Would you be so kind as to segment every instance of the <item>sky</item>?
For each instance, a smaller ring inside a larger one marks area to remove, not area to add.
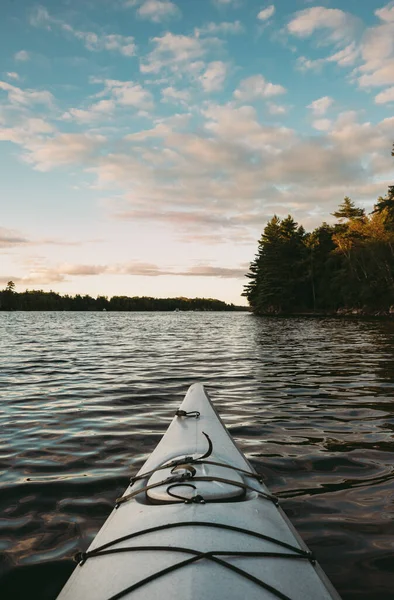
[[[394,136],[394,2],[385,3],[378,0],[278,0],[273,3],[249,0],[48,0],[44,2],[2,0],[0,24],[0,204],[0,287],[13,279],[17,291],[40,289],[72,294],[172,297],[211,297],[238,304],[247,303],[241,296],[248,266],[257,251],[257,241],[270,217],[291,215],[309,231],[327,220],[346,195],[368,211],[394,180],[394,163],[390,154]]]

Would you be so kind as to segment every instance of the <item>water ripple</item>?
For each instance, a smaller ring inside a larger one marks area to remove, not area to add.
[[[281,497],[283,506],[345,600],[386,600],[392,597],[393,548],[394,410],[394,323],[371,321],[255,318],[246,313],[177,313],[0,313],[0,391],[2,399],[0,454],[1,491],[0,504],[0,569],[2,597],[17,600],[28,597],[53,600],[73,569],[71,558],[77,549],[87,547],[111,510],[115,498],[124,491],[130,474],[140,467],[159,440],[190,383],[201,382],[207,386],[229,430],[254,466],[263,474],[270,489]]]

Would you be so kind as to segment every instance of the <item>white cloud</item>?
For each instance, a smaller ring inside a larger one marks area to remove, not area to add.
[[[387,61],[383,61],[378,67],[378,65],[368,73],[361,75],[358,80],[360,87],[376,87],[393,84],[394,82],[394,58]],[[364,70],[362,66],[359,70]]]
[[[69,280],[69,277],[85,277],[105,275],[121,275],[153,277],[166,276],[209,277],[214,277],[231,279],[236,278],[243,278],[247,269],[247,265],[236,268],[232,268],[209,265],[202,264],[181,270],[177,270],[172,267],[163,267],[152,263],[137,261],[131,261],[127,263],[109,264],[90,264],[64,263],[51,266],[45,264],[30,266],[30,270],[29,274],[23,277],[14,276],[0,277],[0,283],[5,283],[11,280],[20,285],[47,285],[55,283],[60,283]]]
[[[27,89],[23,90],[6,82],[0,81],[0,90],[4,90],[8,95],[8,99],[11,104],[16,105],[29,106],[32,104],[43,104],[48,106],[52,106],[54,101],[53,95],[49,92],[45,90],[39,90]]]
[[[14,59],[18,61],[25,62],[29,60],[30,60],[30,54],[25,50],[21,50],[14,54]]]
[[[298,57],[296,63],[296,68],[301,71],[306,71],[310,70],[319,71],[325,64],[334,62],[341,67],[347,67],[352,66],[360,55],[360,47],[354,42],[352,42],[344,48],[326,57],[312,60],[302,56]]]
[[[219,7],[231,7],[235,8],[239,6],[241,4],[241,0],[213,0],[214,4],[215,4]]]
[[[110,80],[104,80],[105,88],[104,92],[99,93],[102,95],[109,92],[116,103],[123,106],[133,106],[133,107],[145,110],[151,110],[154,105],[152,94],[141,86],[141,84],[130,81]]]
[[[273,103],[268,103],[268,110],[271,115],[283,115],[287,113],[288,112],[288,108],[286,106],[280,105]]]
[[[319,131],[326,131],[330,130],[332,124],[331,120],[327,119],[316,119],[318,120],[314,120],[312,124],[315,129]]]
[[[294,18],[288,23],[287,28],[290,33],[296,36],[303,38],[309,37],[318,30],[327,30],[325,42],[339,42],[345,39],[353,39],[358,22],[354,16],[339,9],[332,9],[321,6],[317,6],[297,12]],[[321,37],[318,41],[322,42]]]
[[[179,16],[180,11],[177,5],[172,2],[168,0],[145,0],[139,8],[137,12],[141,18],[148,19],[156,23],[161,22],[170,18]]]
[[[107,115],[111,115],[116,107],[115,103],[113,99],[108,100],[102,100],[93,104],[87,109],[71,108],[62,115],[62,120],[75,121],[82,123],[91,123],[97,120],[102,120]]]
[[[103,147],[105,140],[105,136],[75,133],[63,133],[55,135],[51,138],[29,140],[24,146],[26,151],[23,157],[26,162],[34,165],[34,168],[40,171],[49,171],[55,167],[83,163],[93,157]]]
[[[343,49],[324,59],[328,62],[336,62],[339,66],[344,67],[352,66],[354,64],[360,53],[360,47],[353,41]]]
[[[46,8],[39,6],[34,9],[30,16],[30,22],[33,26],[47,29],[51,29],[54,26],[59,28],[64,32],[73,36],[84,43],[85,47],[90,51],[101,51],[106,50],[120,53],[125,56],[134,56],[136,52],[136,45],[132,36],[125,36],[118,34],[99,34],[92,32],[78,30],[69,24],[50,15]]]
[[[375,14],[382,20],[388,22],[394,22],[394,1],[390,2],[385,6],[380,9],[376,9]]]
[[[378,104],[382,104],[390,102],[394,102],[394,87],[391,87],[378,94],[375,98],[375,102]]]
[[[394,21],[390,22],[389,21],[381,25],[367,29],[362,40],[361,47],[361,55],[364,63],[353,73],[357,74],[360,87],[367,87],[380,86],[394,84]]]
[[[48,245],[65,246],[75,246],[80,245],[80,242],[66,241],[59,239],[47,239],[43,238],[39,239],[32,239],[16,230],[2,227],[0,227],[0,248],[30,246]]]
[[[215,38],[200,39],[199,37],[174,34],[170,32],[167,32],[160,37],[153,38],[152,41],[155,45],[154,49],[140,65],[141,72],[146,73],[157,73],[164,68],[168,68],[174,72],[184,69],[189,70],[193,68],[193,62],[204,57]]]
[[[9,79],[16,80],[16,81],[20,79],[18,73],[14,72],[7,72],[6,75]]]
[[[16,231],[8,228],[0,227],[0,248],[22,246],[30,244],[32,242],[28,238]]]
[[[244,28],[240,21],[239,20],[232,22],[227,22],[215,23],[211,22],[207,24],[200,28],[196,28],[195,32],[197,36],[202,35],[215,35],[224,34],[222,35],[231,34],[239,34],[244,32]]]
[[[50,31],[52,22],[56,22],[56,20],[51,18],[48,11],[45,7],[41,6],[36,6],[30,13],[29,21],[32,26],[44,28]]]
[[[186,90],[181,90],[177,89],[170,85],[169,87],[161,89],[162,99],[163,102],[172,102],[177,103],[186,104],[190,101],[191,97],[190,93]]]
[[[215,231],[216,240],[227,236],[239,240],[246,240],[248,227],[262,226],[267,210],[285,214],[295,210],[297,218],[305,216],[315,201],[317,189],[321,189],[320,197],[328,212],[333,210],[339,197],[351,186],[356,197],[370,198],[374,176],[380,174],[380,189],[384,190],[384,179],[392,164],[383,157],[389,152],[394,131],[394,118],[380,123],[358,123],[356,113],[344,113],[334,122],[324,119],[316,119],[313,124],[319,134],[310,138],[285,127],[261,124],[252,106],[241,106],[208,104],[201,110],[206,123],[198,133],[178,132],[176,125],[157,124],[153,130],[129,136],[130,152],[101,157],[99,163],[93,170],[98,176],[102,185],[112,189],[114,182],[128,190],[123,199],[124,208],[117,211],[119,218],[141,219],[166,223],[182,222],[182,231],[189,227],[196,239],[197,231],[210,236]],[[214,218],[208,222],[195,212],[201,210],[201,197],[212,208]],[[241,215],[243,220],[234,220],[234,215]],[[146,156],[141,148],[145,143],[147,150]],[[147,209],[147,202],[156,208]]]
[[[234,98],[239,101],[246,102],[262,98],[269,98],[286,93],[286,89],[283,86],[266,81],[262,75],[255,75],[257,76],[252,76],[241,81],[239,88],[234,91]]]
[[[275,11],[275,5],[271,5],[263,9],[258,13],[257,18],[262,21],[265,21],[269,19],[274,15]]]
[[[226,77],[227,71],[226,64],[221,61],[213,61],[207,65],[207,67],[203,74],[198,78],[203,88],[207,92],[212,92],[221,90],[223,86]]]
[[[299,56],[296,61],[296,69],[303,72],[310,71],[308,70],[315,71],[319,71],[322,67],[326,59],[317,59],[313,60],[309,59],[304,56]]]
[[[332,105],[334,101],[332,97],[324,96],[312,102],[312,103],[306,107],[311,109],[314,115],[319,116],[324,115],[327,111]]]
[[[28,147],[31,140],[42,138],[44,136],[55,132],[55,128],[49,123],[43,119],[35,117],[35,118],[23,118],[19,121],[18,125],[0,128],[0,141],[10,141],[16,144]]]
[[[117,52],[125,56],[134,56],[136,52],[136,46],[134,42],[134,38],[130,36],[123,36],[118,34],[100,35],[93,32],[87,32],[76,30],[67,24],[63,24],[61,28],[83,42],[86,48],[90,51],[100,51],[105,50]]]

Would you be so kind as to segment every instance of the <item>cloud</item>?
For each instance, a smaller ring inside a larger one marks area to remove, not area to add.
[[[16,80],[16,81],[20,79],[18,73],[14,72],[7,72],[6,75],[9,79]]]
[[[394,21],[388,21],[381,25],[367,29],[363,37],[361,45],[361,55],[364,63],[354,72],[358,77],[359,86],[363,88],[394,84]]]
[[[268,103],[267,105],[269,113],[272,115],[283,115],[287,113],[288,112],[288,108],[286,106],[280,105],[273,103]]]
[[[382,20],[388,22],[394,22],[394,2],[392,1],[384,7],[375,11],[375,15],[379,17]]]
[[[296,61],[296,69],[303,72],[310,71],[308,70],[315,71],[320,71],[322,67],[325,62],[325,59],[317,59],[313,60],[309,59],[304,56],[299,56]]]
[[[50,31],[52,22],[57,22],[57,20],[51,18],[48,11],[45,7],[41,6],[36,6],[31,12],[29,17],[29,21],[32,26],[44,28]]]
[[[27,237],[21,233],[16,230],[2,227],[0,227],[0,248],[7,248],[28,246],[47,245],[53,245],[70,246],[79,245],[79,242],[75,242],[51,239],[37,239],[35,240]]]
[[[137,11],[138,15],[142,18],[150,20],[156,23],[161,22],[170,18],[177,17],[180,15],[180,11],[177,5],[172,2],[168,0],[145,0],[142,4]]]
[[[43,265],[38,265],[31,269],[29,275],[24,277],[12,276],[0,276],[0,283],[4,284],[11,280],[18,285],[48,285],[68,281],[70,277],[91,277],[103,275],[122,275],[152,277],[167,276],[212,277],[231,279],[243,278],[247,270],[247,266],[236,268],[232,268],[201,264],[182,270],[171,268],[160,267],[155,264],[138,261],[132,261],[127,263],[106,265],[100,264],[81,264],[65,263],[53,266]]]
[[[132,36],[124,36],[117,34],[100,35],[93,32],[87,32],[76,30],[66,23],[61,26],[63,30],[70,33],[75,37],[83,42],[87,50],[92,51],[99,51],[106,50],[116,52],[128,57],[136,55],[136,45]]]
[[[213,0],[213,3],[218,7],[229,7],[236,8],[241,4],[241,0]]]
[[[234,278],[236,279],[240,278],[244,278],[246,273],[248,269],[247,267],[239,268],[230,268],[210,266],[202,265],[191,267],[191,268],[178,274],[182,276],[205,277]]]
[[[227,22],[215,23],[211,22],[200,28],[196,28],[195,32],[197,36],[202,35],[217,35],[224,34],[222,35],[233,34],[239,34],[244,32],[244,28],[240,21],[238,20],[233,22]]]
[[[22,246],[27,245],[31,243],[29,239],[14,230],[5,228],[0,226],[0,248],[13,247],[18,246]]]
[[[374,87],[378,87],[386,85],[394,84],[394,58],[387,61],[383,61],[368,73],[360,76],[358,80],[360,87],[365,88]],[[360,67],[360,70],[367,70],[367,68]]]
[[[50,138],[33,138],[24,142],[20,139],[19,143],[24,147],[25,152],[22,156],[25,161],[33,165],[36,170],[43,171],[49,171],[55,167],[76,164],[84,164],[95,156],[103,147],[105,140],[105,136],[81,133],[59,133]]]
[[[51,107],[54,103],[54,96],[49,92],[44,90],[40,91],[40,90],[27,89],[23,90],[4,81],[0,81],[0,90],[5,91],[8,95],[8,99],[11,104],[16,105],[29,106],[32,104],[43,104]]]
[[[151,110],[154,105],[152,94],[138,83],[131,81],[124,81],[108,79],[104,80],[105,90],[99,94],[102,95],[109,93],[117,104],[123,106],[131,106],[140,109],[147,110]]]
[[[14,54],[14,59],[17,61],[25,62],[29,60],[30,60],[30,54],[25,50],[21,50]]]
[[[222,88],[226,77],[227,71],[226,64],[221,61],[213,61],[207,65],[207,67],[203,74],[198,78],[205,92],[211,92],[220,91]]]
[[[314,115],[319,116],[324,115],[327,111],[332,105],[334,101],[332,97],[324,96],[312,102],[312,103],[306,107],[311,109]]]
[[[378,94],[375,98],[375,103],[378,104],[382,104],[390,102],[394,102],[394,87],[391,87]]]
[[[93,104],[87,109],[71,108],[62,115],[61,119],[68,121],[76,121],[82,123],[92,123],[96,121],[102,121],[105,116],[110,116],[113,112],[116,105],[113,99],[108,100],[106,99]]]
[[[326,30],[326,36],[324,40],[320,37],[319,42],[340,42],[354,37],[358,25],[358,21],[354,16],[339,9],[331,9],[320,6],[316,6],[298,12],[294,18],[287,24],[287,30],[293,35],[303,38],[309,37],[318,30]]]
[[[65,22],[50,15],[46,8],[38,5],[32,12],[30,16],[30,24],[35,27],[45,28],[49,30],[54,26],[61,29],[64,32],[71,35],[84,43],[85,47],[90,51],[101,51],[105,50],[109,51],[118,52],[123,55],[128,57],[136,55],[136,45],[132,36],[125,36],[118,34],[98,34],[94,32],[82,31],[77,29]]]
[[[332,123],[329,119],[316,119],[318,120],[314,120],[312,124],[315,129],[319,131],[326,131],[330,130]]]
[[[114,184],[126,190],[123,196],[114,200],[109,210],[119,218],[168,225],[183,239],[204,241],[210,243],[228,240],[239,244],[254,238],[251,232],[263,226],[266,215],[275,212],[286,215],[290,211],[300,219],[307,217],[311,207],[315,204],[317,191],[322,205],[329,212],[334,209],[338,199],[352,188],[355,197],[370,198],[371,190],[385,192],[385,179],[389,180],[392,159],[388,156],[394,133],[394,118],[377,123],[359,122],[356,113],[343,113],[334,121],[316,119],[313,123],[320,135],[302,135],[289,128],[261,123],[252,107],[215,104],[211,103],[202,108],[203,126],[193,133],[186,131],[178,132],[175,122],[171,127],[162,122],[143,135],[127,136],[131,146],[128,152],[101,156],[99,162],[91,171],[97,174],[101,187],[112,189]],[[204,198],[204,212],[200,209]]]
[[[140,68],[142,73],[159,73],[163,68],[167,68],[174,72],[193,69],[193,63],[204,57],[217,38],[200,38],[197,36],[188,36],[181,34],[175,34],[167,32],[160,37],[156,37],[151,40],[155,47],[141,63]],[[201,68],[201,63],[197,66]]]
[[[234,91],[234,98],[239,101],[243,102],[247,102],[262,98],[269,98],[286,93],[286,89],[280,85],[267,82],[262,75],[255,75],[241,81],[239,88]]]
[[[18,144],[24,145],[28,143],[30,139],[41,137],[44,135],[54,133],[55,129],[52,125],[43,119],[38,117],[26,117],[21,120],[18,125],[0,129],[0,140],[12,141]]]
[[[275,6],[271,5],[264,9],[263,9],[258,13],[257,18],[262,21],[266,21],[272,17],[274,15],[275,11]]]
[[[326,62],[335,62],[341,67],[346,67],[351,66],[354,64],[360,53],[360,49],[354,40],[349,45],[330,56],[325,59]]]
[[[289,32],[301,38],[305,38],[322,29],[326,31],[324,38],[319,40],[320,45],[329,43],[334,44],[337,48],[336,52],[325,57],[312,60],[302,56],[297,59],[296,67],[303,71],[321,69],[324,64],[334,63],[343,68],[350,67],[361,61],[359,65],[352,71],[352,81],[358,83],[359,87],[364,88],[376,87],[394,84],[394,2],[374,12],[381,20],[380,24],[376,26],[365,28],[363,35],[359,36],[360,24],[357,18],[350,14],[338,9],[328,9],[324,7],[315,7],[301,11],[289,22],[287,28]]]
[[[190,102],[191,98],[190,92],[186,90],[180,90],[170,86],[169,87],[161,89],[162,102],[169,102],[178,103],[186,105]]]

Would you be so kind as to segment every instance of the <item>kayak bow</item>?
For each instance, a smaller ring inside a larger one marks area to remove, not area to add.
[[[232,440],[201,384],[193,384],[163,438],[121,497],[117,499],[115,508],[86,552],[78,555],[78,565],[57,600],[160,600],[164,597],[174,600],[233,600],[245,597],[249,600],[340,600],[339,596],[310,552],[281,509],[277,498],[269,492],[259,476]]]

